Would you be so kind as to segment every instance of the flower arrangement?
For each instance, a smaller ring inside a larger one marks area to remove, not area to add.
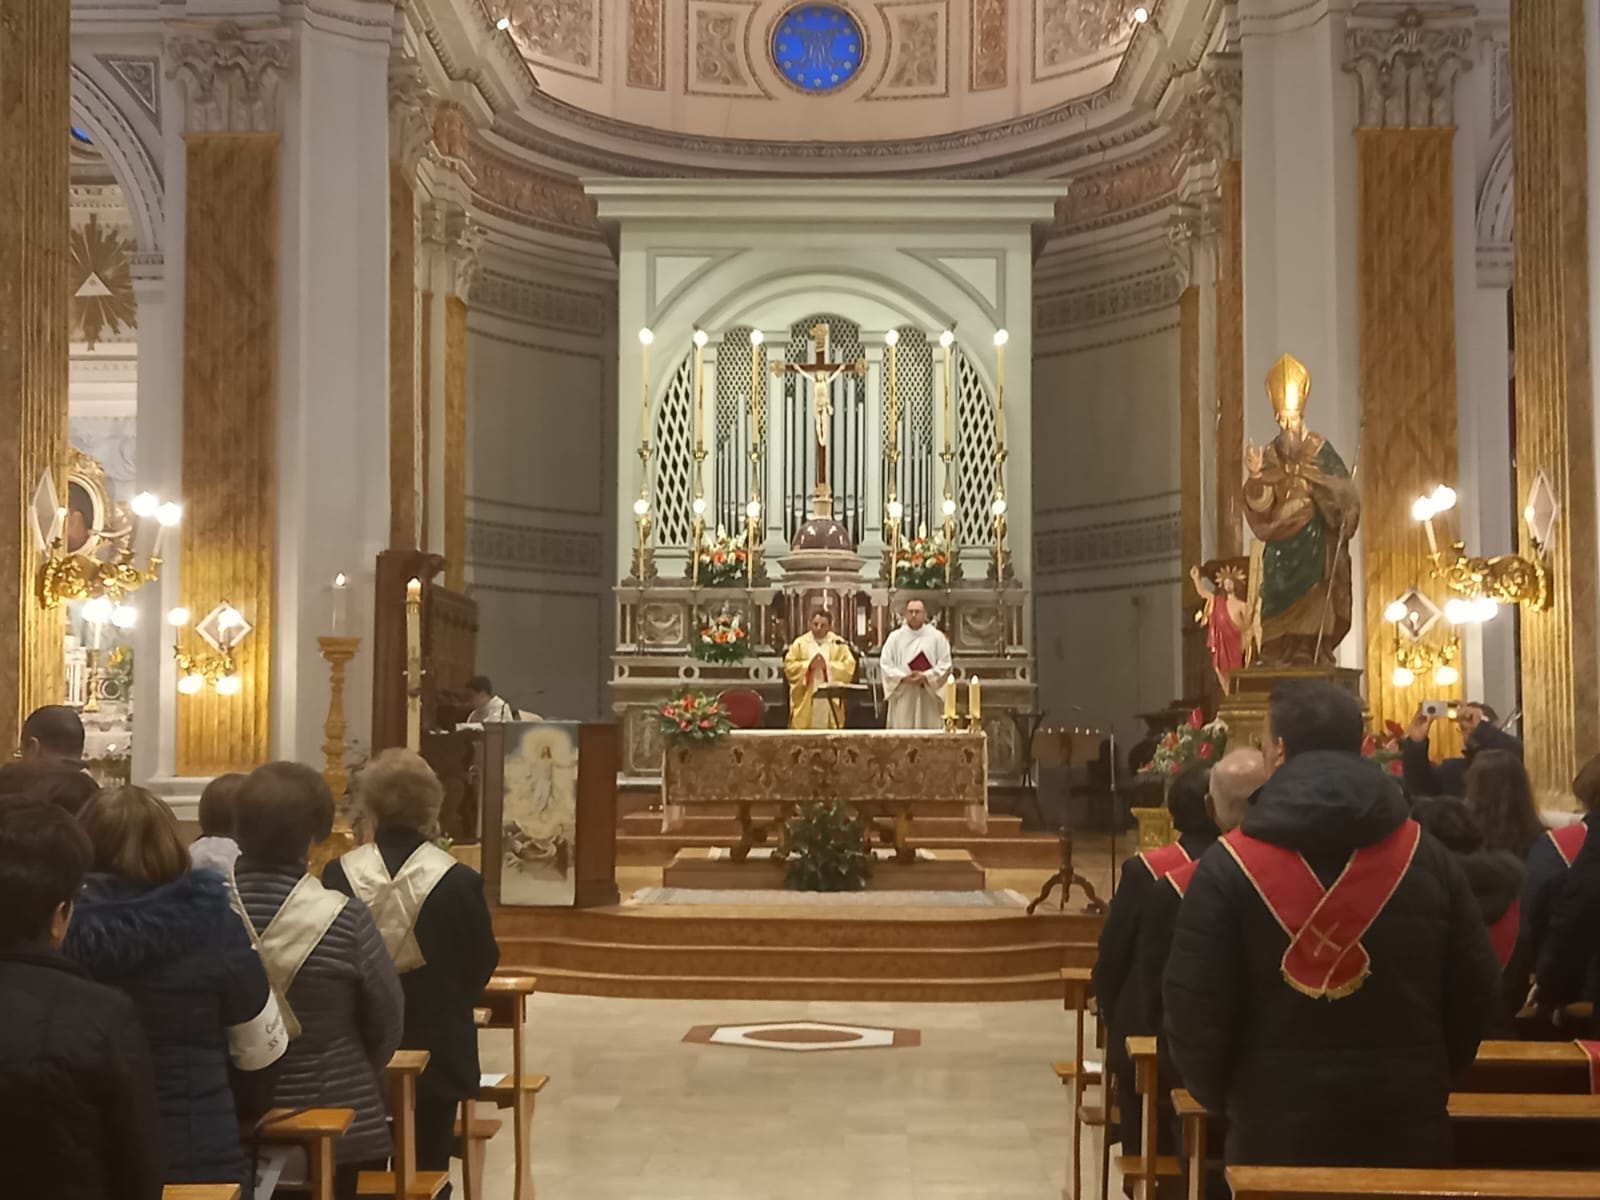
[[[1382,734],[1369,733],[1363,738],[1362,756],[1378,765],[1390,775],[1398,778],[1403,775],[1403,767],[1401,742],[1405,734],[1404,728],[1397,722],[1390,720],[1386,722]]]
[[[699,550],[698,580],[701,587],[732,587],[744,585],[748,577],[748,549],[743,539],[730,538],[724,529],[719,526],[715,538]]]
[[[749,639],[740,617],[736,615],[731,616],[724,612],[712,618],[709,624],[703,627],[691,647],[693,655],[698,660],[712,664],[729,665],[743,662],[749,654]]]
[[[894,581],[898,587],[914,590],[930,590],[946,587],[948,557],[944,547],[927,536],[918,536],[902,545],[895,557]]]
[[[1152,761],[1139,771],[1138,777],[1144,780],[1157,779],[1164,780],[1179,773],[1193,762],[1212,764],[1219,760],[1227,750],[1228,726],[1219,718],[1207,723],[1202,710],[1197,707],[1191,713],[1186,722],[1167,734],[1158,744]]]
[[[786,882],[789,889],[807,891],[854,891],[864,888],[871,864],[866,823],[839,800],[806,804],[785,826],[788,850]]]
[[[726,710],[718,697],[690,688],[683,688],[657,709],[660,731],[666,741],[712,742],[728,733],[732,726]]]

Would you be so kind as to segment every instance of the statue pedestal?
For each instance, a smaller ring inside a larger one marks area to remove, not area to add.
[[[1297,680],[1322,680],[1334,682],[1344,687],[1360,699],[1362,670],[1332,666],[1252,666],[1230,674],[1228,694],[1222,700],[1218,715],[1228,726],[1228,747],[1232,749],[1250,746],[1260,747],[1264,741],[1270,693],[1277,684]],[[1363,713],[1369,724],[1371,718],[1362,699]]]

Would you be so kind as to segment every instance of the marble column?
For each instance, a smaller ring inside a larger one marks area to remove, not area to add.
[[[1343,70],[1348,7],[1342,0],[1317,0],[1291,8],[1273,0],[1239,0],[1238,16],[1243,74],[1241,159],[1244,287],[1244,428],[1248,439],[1262,445],[1278,433],[1263,383],[1274,361],[1289,352],[1308,367],[1314,383],[1305,416],[1310,429],[1327,437],[1348,465],[1357,465],[1361,437],[1360,404],[1357,151],[1352,129],[1357,111],[1355,77]],[[1342,666],[1362,667],[1365,653],[1364,596],[1360,570],[1355,571],[1351,632],[1339,648],[1338,661]],[[1358,534],[1350,547],[1354,563],[1362,562],[1362,535]]]
[[[233,25],[171,38],[166,46],[170,72],[185,88],[186,164],[183,333],[182,489],[186,508],[182,532],[182,601],[198,621],[227,601],[253,626],[237,652],[238,693],[224,696],[210,687],[178,703],[176,774],[201,778],[252,766],[269,758],[277,529],[276,514],[281,142],[279,92],[293,56],[289,41],[275,33],[247,36]]]
[[[391,62],[389,77],[390,137],[389,373],[390,387],[389,437],[390,547],[415,549],[425,543],[427,458],[425,449],[427,422],[422,410],[425,391],[420,379],[420,295],[417,283],[418,239],[416,181],[418,164],[432,136],[432,97],[423,84],[420,68],[412,58]]]
[[[67,437],[68,298],[66,288],[69,221],[67,128],[70,123],[69,6],[57,0],[0,0],[0,110],[8,115],[0,133],[6,168],[0,175],[0,285],[6,300],[0,307],[0,475],[9,480],[0,509],[0,560],[6,564],[7,585],[0,587],[0,688],[0,738],[15,746],[21,721],[35,706],[60,702],[63,686],[63,625],[61,609],[44,610],[34,596],[34,581],[41,561],[33,517],[35,492],[46,470],[53,476],[59,496],[64,496]]]
[[[1514,186],[1514,297],[1516,397],[1516,488],[1519,508],[1525,505],[1537,477],[1543,471],[1563,506],[1548,549],[1552,606],[1546,613],[1522,613],[1520,651],[1525,760],[1536,789],[1544,796],[1563,795],[1577,768],[1600,750],[1600,597],[1597,585],[1593,362],[1591,356],[1591,245],[1588,190],[1590,165],[1586,48],[1595,35],[1584,0],[1517,0],[1511,7],[1511,56],[1513,136],[1516,158]],[[1525,524],[1521,525],[1520,550],[1525,555],[1535,553]]]
[[[1245,427],[1244,320],[1242,161],[1234,156],[1221,165],[1219,185],[1216,324],[1215,328],[1216,448],[1215,502],[1218,557],[1230,557],[1244,554],[1243,492]]]
[[[1350,28],[1346,68],[1359,81],[1359,251],[1361,446],[1364,551],[1355,570],[1365,578],[1367,697],[1375,719],[1406,722],[1423,698],[1459,698],[1461,684],[1442,685],[1423,672],[1407,687],[1397,686],[1394,628],[1384,617],[1386,606],[1416,586],[1443,604],[1444,588],[1432,580],[1424,529],[1411,517],[1411,503],[1440,484],[1459,480],[1456,336],[1454,101],[1456,75],[1471,64],[1472,28],[1458,23],[1433,25],[1415,8],[1394,21]],[[1435,736],[1437,752],[1451,753],[1451,730],[1442,724]],[[1429,640],[1440,644],[1451,628],[1442,618]]]

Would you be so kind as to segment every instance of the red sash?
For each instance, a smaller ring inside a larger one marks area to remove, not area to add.
[[[1600,1041],[1578,1039],[1575,1044],[1585,1052],[1589,1059],[1590,1069],[1591,1095],[1600,1095]]]
[[[1515,900],[1507,911],[1499,919],[1488,926],[1489,936],[1502,969],[1508,965],[1516,944],[1520,929],[1520,900]]]
[[[1564,864],[1569,868],[1585,844],[1588,831],[1587,825],[1581,821],[1564,827],[1549,830],[1548,834]]]
[[[1198,860],[1193,860],[1180,865],[1168,873],[1166,877],[1166,882],[1171,885],[1181,898],[1186,894],[1186,889],[1197,870],[1199,865]]]
[[[1161,881],[1177,868],[1191,861],[1190,857],[1180,844],[1174,843],[1141,853],[1138,856],[1157,882]]]
[[[1409,867],[1421,834],[1420,825],[1409,819],[1381,841],[1356,850],[1331,888],[1325,890],[1305,859],[1298,853],[1249,837],[1237,829],[1225,835],[1222,841],[1290,940],[1280,965],[1285,980],[1292,988],[1312,998],[1339,999],[1357,992],[1370,972],[1370,960],[1360,940],[1392,896]]]

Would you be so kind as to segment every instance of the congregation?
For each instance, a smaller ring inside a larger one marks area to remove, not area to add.
[[[415,1103],[415,1166],[423,1171],[448,1171],[459,1103],[477,1094],[480,1075],[474,1008],[500,959],[481,877],[434,844],[443,787],[422,757],[398,748],[376,756],[361,773],[355,793],[373,828],[373,841],[315,876],[307,868],[312,849],[332,832],[335,802],[321,774],[298,763],[277,762],[211,782],[200,805],[201,838],[187,846],[171,808],[140,786],[100,789],[82,767],[84,729],[74,710],[54,705],[34,712],[24,726],[19,760],[0,768],[0,1111],[0,1150],[9,1164],[7,1194],[63,1200],[158,1200],[166,1184],[234,1182],[252,1195],[254,1133],[268,1113],[350,1108],[355,1116],[338,1143],[335,1195],[353,1197],[362,1170],[384,1170],[392,1151],[383,1074],[397,1048],[427,1052]]]

